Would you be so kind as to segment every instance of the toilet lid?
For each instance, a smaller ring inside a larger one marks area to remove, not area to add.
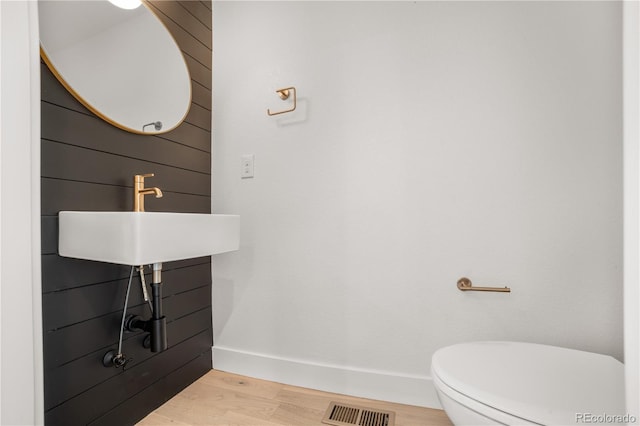
[[[586,423],[576,416],[625,415],[624,392],[624,365],[610,356],[538,344],[511,342],[474,342],[455,345],[439,349],[432,357],[432,372],[447,386],[468,397],[493,408],[535,423],[552,425]]]

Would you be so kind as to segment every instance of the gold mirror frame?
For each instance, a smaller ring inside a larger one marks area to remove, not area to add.
[[[41,37],[40,44],[41,57],[56,78],[74,98],[101,119],[120,129],[137,134],[151,135],[169,132],[181,124],[189,113],[192,97],[191,80],[185,59],[173,36],[149,6],[143,2],[138,13],[119,9],[106,1],[63,1],[39,0]],[[79,33],[90,31],[88,37],[73,38],[71,34],[56,35],[61,28],[70,28]],[[90,26],[81,27],[90,13],[98,14],[96,26],[103,29],[96,30]],[[132,44],[118,43],[117,49],[107,43],[117,43],[117,37],[125,37],[130,31]],[[104,73],[96,76],[88,72],[80,77],[81,69],[91,69]],[[122,47],[134,48],[146,43],[145,48],[127,52]],[[114,17],[113,26],[106,26],[106,15]],[[159,75],[170,70],[178,75],[169,77]],[[65,54],[70,51],[85,52],[76,56]],[[158,121],[162,122],[162,128],[158,129],[153,125]],[[151,44],[159,41],[164,43],[160,48]],[[123,78],[117,81],[107,82],[124,74]],[[141,60],[135,67],[130,66],[137,59]],[[138,38],[139,34],[147,35],[147,39]],[[108,74],[107,67],[112,67],[113,72]],[[171,62],[166,59],[167,55],[172,55]],[[149,118],[141,118],[147,111]],[[167,107],[174,109],[168,113]],[[56,48],[62,44],[64,49]],[[143,27],[147,32],[138,30]],[[94,51],[99,54],[91,56]],[[151,131],[143,130],[150,127]],[[134,75],[128,75],[133,70]],[[164,89],[171,87],[170,91]]]

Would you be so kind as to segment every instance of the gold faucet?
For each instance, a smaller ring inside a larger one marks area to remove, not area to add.
[[[156,198],[160,198],[163,196],[162,192],[159,188],[155,187],[151,188],[144,188],[144,179],[147,177],[152,177],[155,175],[152,173],[148,174],[140,175],[135,175],[134,180],[134,212],[144,212],[144,199],[145,195],[154,194]]]

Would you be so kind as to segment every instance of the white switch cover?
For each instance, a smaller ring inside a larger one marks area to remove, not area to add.
[[[254,157],[253,153],[248,155],[241,155],[241,178],[254,178]]]

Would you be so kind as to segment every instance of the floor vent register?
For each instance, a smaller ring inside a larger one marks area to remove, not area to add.
[[[395,413],[390,411],[374,410],[369,408],[342,404],[331,402],[321,423],[338,426],[347,426],[351,425],[364,426],[394,426],[395,422]]]

